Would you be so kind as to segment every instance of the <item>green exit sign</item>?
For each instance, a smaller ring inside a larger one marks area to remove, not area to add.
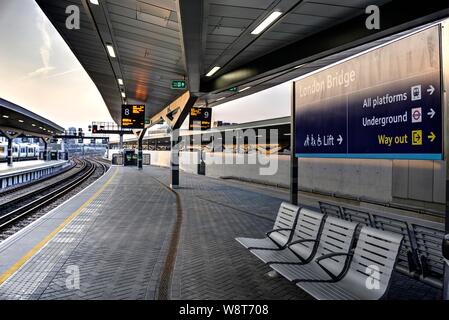
[[[232,87],[228,89],[228,91],[235,92],[237,92],[237,87]]]
[[[186,89],[186,82],[183,80],[172,80],[171,85],[171,89]]]

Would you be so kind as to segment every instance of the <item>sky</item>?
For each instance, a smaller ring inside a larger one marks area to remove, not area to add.
[[[66,128],[71,127],[81,127],[85,130],[92,121],[113,121],[100,94],[92,81],[57,31],[53,27],[34,0],[0,0],[0,97],[15,103],[48,119]],[[283,84],[274,88],[217,106],[213,110],[213,120],[219,120],[240,123],[271,118],[286,116],[290,113],[290,88],[288,84]]]

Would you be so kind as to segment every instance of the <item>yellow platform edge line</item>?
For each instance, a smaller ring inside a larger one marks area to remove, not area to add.
[[[104,190],[109,184],[115,176],[119,170],[116,169],[112,176],[108,179],[100,189],[85,202],[59,225],[56,229],[49,234],[27,253],[22,257],[12,266],[0,276],[0,285],[1,285],[22,266],[41,249],[53,238],[58,234],[61,229],[65,227],[70,221],[80,214],[80,212],[96,199]]]

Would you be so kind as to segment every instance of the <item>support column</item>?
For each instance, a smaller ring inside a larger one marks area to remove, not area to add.
[[[8,142],[7,151],[7,162],[8,166],[13,166],[13,152],[12,148],[13,138],[7,137]]]
[[[43,159],[44,161],[48,161],[48,143],[47,139],[43,138],[41,138],[43,142],[44,146]]]
[[[143,169],[143,138],[146,132],[147,128],[144,128],[141,132],[138,139],[138,169],[141,170]]]
[[[13,140],[21,134],[21,132],[12,132],[4,130],[0,130],[0,133],[6,138],[8,142],[7,151],[7,165],[9,166],[13,166],[13,148],[12,143],[13,145]]]
[[[119,137],[119,149],[122,150],[123,148],[123,134],[120,134]]]
[[[292,85],[292,89],[291,96],[292,94],[291,109],[291,119],[290,134],[291,132],[290,139],[290,154],[291,152],[290,161],[290,203],[297,205],[298,203],[298,160],[295,155],[296,144],[295,137],[295,127],[296,123],[295,108],[296,103],[295,98],[295,84],[293,81]]]
[[[179,187],[179,146],[178,142],[179,138],[179,130],[173,130],[171,133],[171,146],[170,155],[171,153],[170,159],[171,177],[170,182],[171,180],[170,186],[173,190]]]

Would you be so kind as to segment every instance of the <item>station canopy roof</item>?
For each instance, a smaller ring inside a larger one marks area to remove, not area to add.
[[[3,132],[8,131],[12,133],[29,135],[39,137],[50,137],[56,134],[62,133],[64,132],[64,128],[43,117],[36,114],[24,108],[6,100],[0,98],[0,128]]]
[[[197,105],[207,104],[212,106],[259,91],[323,67],[350,54],[361,52],[398,33],[447,17],[449,13],[449,1],[428,1],[425,6],[411,6],[409,1],[395,0],[201,0],[194,1],[177,0],[35,0],[65,40],[98,88],[114,120],[119,124],[122,103],[143,103],[147,105],[146,115],[151,118],[179,96],[183,91],[171,89],[171,80],[185,80],[188,88],[192,94],[198,97]],[[369,30],[365,23],[368,16],[365,11],[370,4],[379,6],[381,26],[379,30]],[[68,15],[65,10],[71,5],[76,5],[80,10],[80,29],[69,29],[66,25]],[[275,12],[279,12],[276,20],[261,33],[254,34],[257,28]],[[213,76],[207,76],[214,67],[221,67]]]

